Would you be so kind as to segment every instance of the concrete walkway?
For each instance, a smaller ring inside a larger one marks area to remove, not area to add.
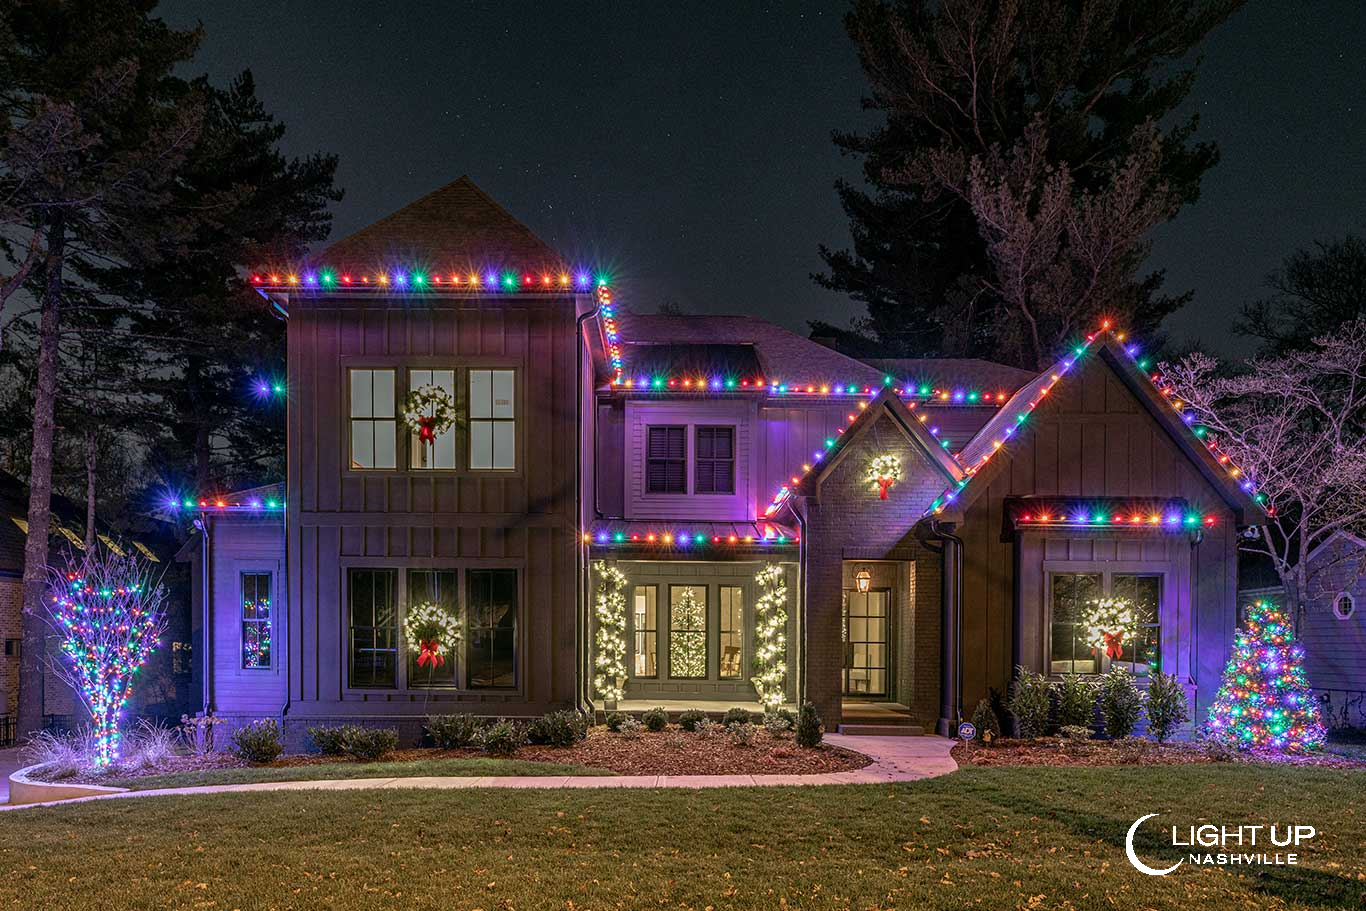
[[[954,772],[958,764],[948,755],[955,741],[935,736],[855,736],[834,734],[825,736],[825,743],[861,752],[874,760],[871,765],[854,771],[816,774],[652,776],[575,776],[423,777],[373,778],[249,783],[132,791],[25,805],[44,806],[98,800],[236,792],[289,790],[343,790],[401,788],[460,789],[483,788],[649,788],[666,787],[689,788],[856,784],[869,784],[912,781]],[[0,810],[20,809],[24,807],[0,806]]]
[[[0,804],[6,803],[9,798],[9,776],[26,765],[20,758],[20,748],[12,748],[0,749]]]

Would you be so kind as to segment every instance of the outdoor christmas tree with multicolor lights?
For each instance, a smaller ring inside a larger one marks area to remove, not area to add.
[[[1222,684],[1208,715],[1210,737],[1237,748],[1299,752],[1321,746],[1326,734],[1303,667],[1304,649],[1296,643],[1289,615],[1271,602],[1259,601],[1249,607],[1247,617],[1235,636],[1234,650],[1224,673]]]

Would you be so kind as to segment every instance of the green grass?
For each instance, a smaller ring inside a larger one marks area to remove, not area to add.
[[[1366,884],[1365,772],[1340,770],[1224,765],[1132,768],[980,768],[904,785],[714,790],[402,790],[239,793],[102,801],[0,814],[0,908],[411,909],[779,909],[1094,909],[1361,908]],[[1320,835],[1302,850],[1302,866],[1258,869],[1184,867],[1162,878],[1140,875],[1124,858],[1124,834],[1138,815],[1163,813],[1144,825],[1137,849],[1151,863],[1178,856],[1159,845],[1160,825],[1294,823],[1316,826]]]
[[[209,785],[308,780],[445,776],[462,777],[505,776],[593,776],[612,775],[611,771],[575,765],[475,757],[422,760],[403,762],[340,762],[297,766],[228,768],[181,772],[129,778],[113,778],[99,783],[108,786],[142,790]]]

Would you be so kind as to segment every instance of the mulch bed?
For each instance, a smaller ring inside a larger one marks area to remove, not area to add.
[[[504,758],[591,767],[626,775],[814,774],[853,770],[867,766],[873,761],[861,753],[826,745],[810,748],[799,747],[790,739],[778,740],[761,731],[750,746],[737,746],[724,734],[709,737],[672,729],[657,733],[645,732],[634,738],[594,728],[587,739],[570,747],[527,746]],[[230,753],[216,753],[201,757],[176,756],[155,767],[140,769],[116,768],[103,777],[131,778],[199,770],[245,767],[249,764]],[[476,749],[439,750],[433,748],[399,749],[380,761],[398,763],[429,760],[488,757]],[[288,767],[349,762],[348,758],[311,753],[286,755],[262,767]],[[76,780],[99,783],[99,777],[77,776]]]
[[[1366,768],[1366,762],[1326,753],[1299,755],[1273,754],[1254,751],[1225,753],[1209,751],[1200,744],[1184,743],[1126,742],[1096,741],[1063,743],[1060,739],[1041,738],[1032,740],[1000,740],[989,746],[974,742],[961,742],[954,746],[950,755],[961,765],[986,766],[1053,766],[1057,767],[1135,765],[1139,766],[1229,763],[1273,763],[1349,769]]]

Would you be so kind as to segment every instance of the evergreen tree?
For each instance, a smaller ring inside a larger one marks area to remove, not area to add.
[[[1304,649],[1296,643],[1290,616],[1272,603],[1260,601],[1248,607],[1247,618],[1235,634],[1234,649],[1223,675],[1222,684],[1208,715],[1210,737],[1240,749],[1267,748],[1279,751],[1299,751],[1319,747],[1327,736],[1303,667]]]
[[[670,657],[669,674],[676,677],[705,677],[707,655],[705,606],[698,601],[693,587],[685,587],[671,610]]]
[[[1070,323],[1105,309],[1132,331],[1147,334],[1186,298],[1160,294],[1161,273],[1140,276],[1146,230],[1197,198],[1202,175],[1218,160],[1213,144],[1192,142],[1198,120],[1170,116],[1191,90],[1195,68],[1180,65],[1204,35],[1241,5],[1241,0],[1138,0],[1044,0],[1023,4],[984,0],[860,0],[845,19],[872,89],[863,106],[882,115],[880,125],[866,133],[836,133],[839,149],[862,159],[866,189],[842,182],[837,187],[853,236],[852,250],[820,249],[828,269],[814,279],[867,305],[868,317],[853,327],[889,356],[982,356],[1033,368],[1055,356],[1051,338],[1072,332]],[[859,345],[845,330],[817,324],[812,331]],[[1059,302],[1080,292],[1090,298],[1068,309]]]

